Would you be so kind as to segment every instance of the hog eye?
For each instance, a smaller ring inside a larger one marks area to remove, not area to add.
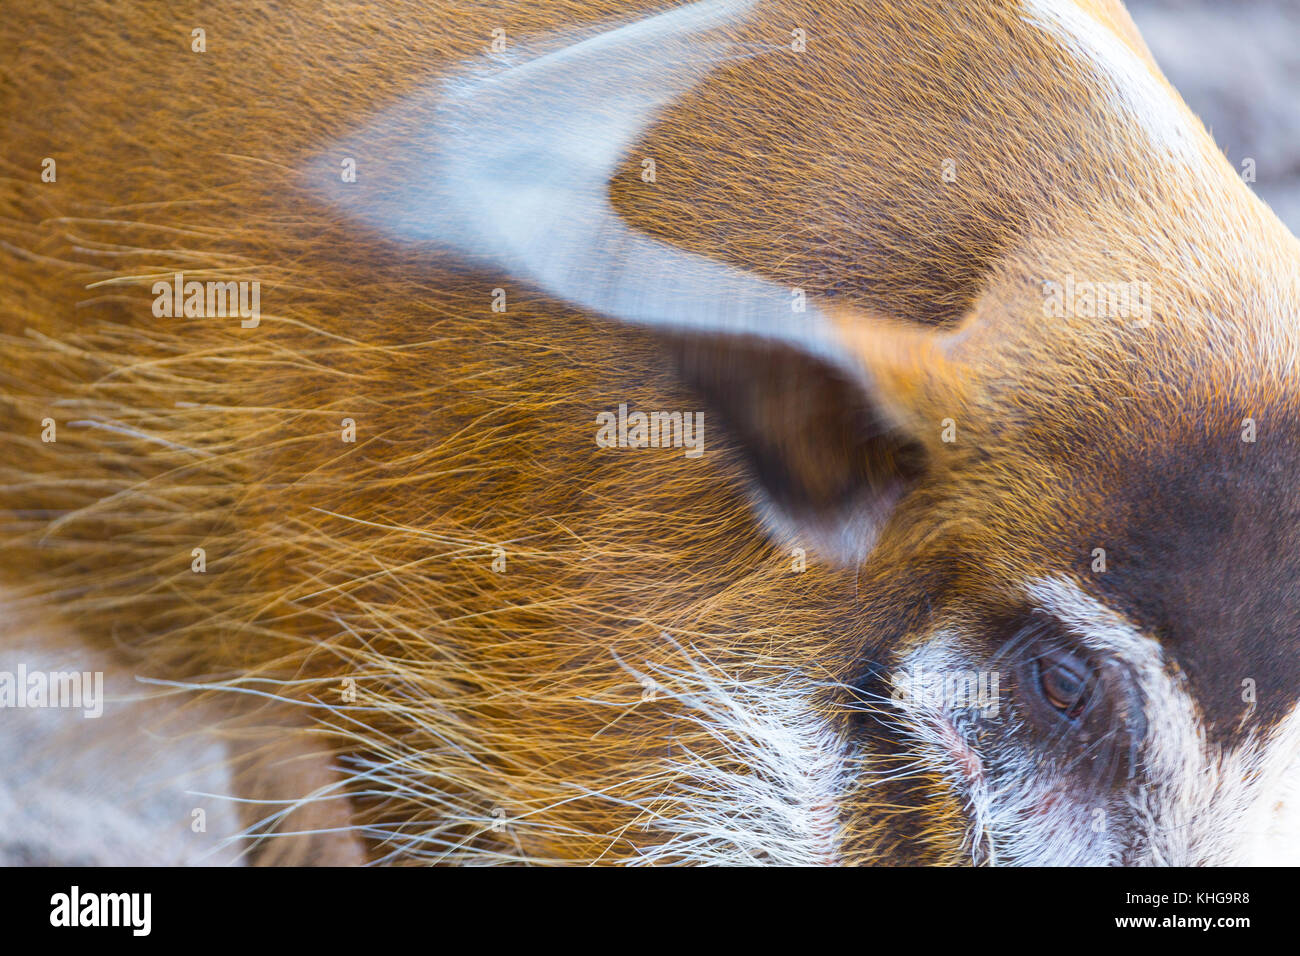
[[[1091,696],[1095,679],[1092,667],[1084,660],[1067,651],[1056,650],[1043,653],[1036,662],[1039,689],[1047,702],[1066,717],[1074,719],[1081,715]]]

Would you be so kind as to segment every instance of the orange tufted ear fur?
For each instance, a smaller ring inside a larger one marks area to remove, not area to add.
[[[792,338],[780,343],[735,336],[685,336],[672,342],[681,374],[719,415],[750,467],[756,503],[769,528],[795,540],[807,542],[824,555],[851,565],[864,560],[898,501],[924,475],[943,438],[945,422],[953,423],[967,404],[965,371],[946,355],[947,333],[854,311],[818,314],[832,331],[837,357],[832,363],[798,347]]]

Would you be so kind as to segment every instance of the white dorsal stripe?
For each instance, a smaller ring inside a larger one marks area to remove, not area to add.
[[[591,36],[561,49],[486,71],[480,62],[399,105],[323,159],[320,181],[333,182],[332,196],[363,221],[398,239],[433,241],[586,310],[627,322],[673,331],[748,335],[785,342],[858,375],[861,371],[836,348],[829,321],[814,309],[795,313],[790,290],[733,267],[682,250],[629,228],[608,203],[608,183],[617,165],[658,114],[733,53],[708,31],[737,21],[753,7],[753,0],[707,0]],[[358,183],[339,187],[337,156],[358,156]]]
[[[1185,108],[1135,52],[1117,35],[1070,0],[1023,0],[1024,21],[1048,32],[1073,54],[1083,67],[1095,75],[1106,93],[1113,111],[1130,117],[1157,149],[1183,162],[1194,163],[1203,145],[1203,136]]]

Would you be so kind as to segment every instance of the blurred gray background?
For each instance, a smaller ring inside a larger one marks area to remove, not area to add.
[[[1294,233],[1300,234],[1300,0],[1128,0],[1127,6],[1157,61],[1239,171],[1243,158],[1255,159],[1257,180],[1252,186]]]

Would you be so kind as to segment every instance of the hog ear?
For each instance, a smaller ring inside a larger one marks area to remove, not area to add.
[[[750,12],[749,0],[708,0],[602,31],[499,68],[474,67],[443,79],[437,86],[399,105],[321,159],[312,180],[354,216],[394,237],[436,244],[459,259],[534,285],[553,297],[618,322],[653,328],[668,342],[666,357],[717,413],[740,446],[752,476],[757,508],[769,524],[833,558],[855,563],[866,555],[895,505],[926,468],[916,427],[918,387],[930,348],[925,337],[864,316],[834,317],[816,308],[794,312],[792,291],[722,263],[690,253],[629,228],[608,202],[608,184],[614,169],[659,113],[726,59],[757,52],[729,42],[727,31]],[[339,155],[355,161],[356,181],[340,183]]]
[[[580,38],[538,54],[514,53],[510,66],[475,61],[399,104],[319,158],[308,170],[307,185],[362,222],[396,238],[437,244],[468,261],[532,284],[586,310],[645,325],[711,331],[721,323],[733,332],[764,336],[785,333],[769,319],[774,309],[789,315],[789,293],[774,294],[766,283],[628,229],[608,203],[608,181],[625,153],[652,124],[656,116],[728,58],[757,51],[733,49],[724,31],[749,12],[754,0],[707,0]],[[708,316],[698,314],[702,295],[709,303]]]
[[[805,545],[838,563],[855,566],[867,557],[899,501],[925,477],[940,449],[944,417],[960,417],[966,404],[960,370],[945,357],[944,336],[861,314],[818,318],[839,329],[843,339],[836,361],[827,361],[821,350],[801,351],[796,342],[731,336],[674,336],[670,349],[682,378],[697,389],[741,451],[751,477],[754,503],[765,524],[788,543]]]

